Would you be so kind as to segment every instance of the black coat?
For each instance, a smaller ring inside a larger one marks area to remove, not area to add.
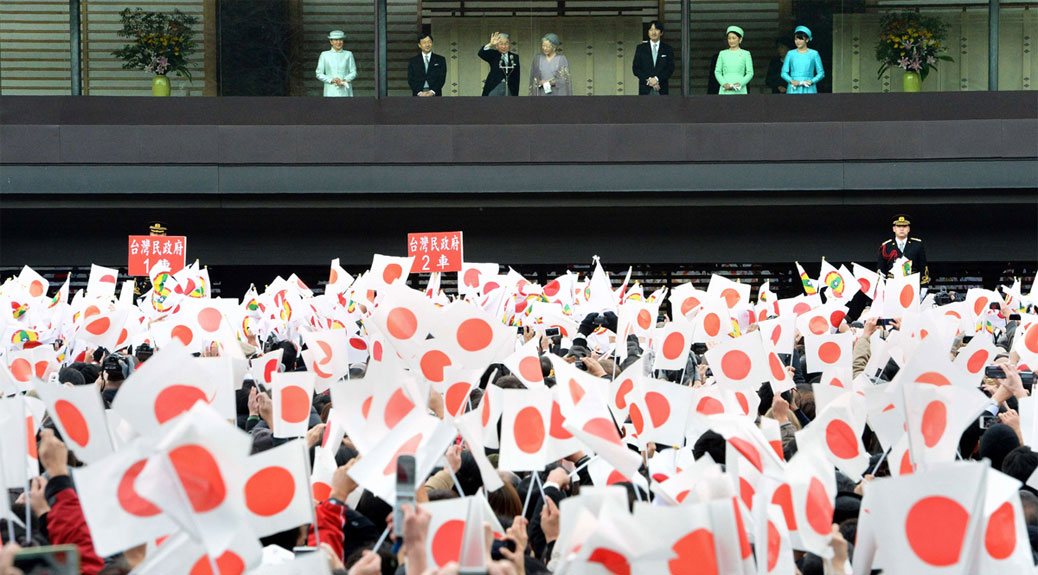
[[[423,55],[419,54],[410,60],[408,66],[408,83],[414,96],[424,90],[424,86],[427,81],[430,90],[434,91],[436,96],[441,96],[443,87],[445,83],[447,70],[446,61],[443,56],[431,53],[428,71],[426,73]]]
[[[637,46],[632,66],[633,73],[639,79],[639,95],[648,95],[652,90],[644,83],[651,77],[658,77],[660,89],[659,94],[668,95],[668,82],[675,70],[674,53],[673,48],[667,44],[660,42],[657,61],[653,64],[651,44],[647,41]]]
[[[911,261],[912,265],[911,273],[920,273],[920,285],[929,285],[930,279],[925,251],[922,241],[917,238],[910,238],[906,240],[904,251],[899,250],[895,239],[889,239],[880,246],[877,264],[878,273],[890,276],[892,267],[895,261],[902,256]]]
[[[477,55],[491,66],[483,87],[482,96],[488,96],[491,91],[504,79],[504,73],[500,67],[500,62],[503,55],[500,51],[495,48],[486,49],[482,47]],[[510,70],[507,80],[508,92],[510,96],[518,96],[519,90],[520,78],[519,55],[514,53],[509,53],[510,62],[514,64],[514,68]]]

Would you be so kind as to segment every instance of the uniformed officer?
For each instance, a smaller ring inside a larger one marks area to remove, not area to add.
[[[894,237],[884,242],[880,247],[877,265],[879,273],[892,277],[891,269],[895,261],[902,257],[910,261],[910,269],[906,275],[913,273],[920,273],[920,285],[928,285],[930,280],[925,251],[922,241],[917,238],[909,237],[910,227],[910,218],[905,214],[897,214],[892,221]]]

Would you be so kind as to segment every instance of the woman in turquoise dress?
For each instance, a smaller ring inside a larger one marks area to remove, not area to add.
[[[719,95],[747,94],[747,85],[753,76],[753,66],[750,52],[740,48],[744,33],[739,26],[730,26],[726,33],[729,48],[720,52],[714,72],[716,78],[721,87]]]
[[[781,77],[788,82],[787,94],[800,94],[817,93],[817,82],[825,77],[823,66],[818,52],[806,46],[812,40],[811,30],[804,26],[798,26],[795,30],[795,50],[791,50],[787,53],[782,70]]]

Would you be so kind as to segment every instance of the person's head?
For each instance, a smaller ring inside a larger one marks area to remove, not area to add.
[[[652,20],[650,24],[648,31],[648,35],[649,39],[653,42],[659,42],[663,34],[664,30],[664,25],[661,21],[657,20]]]
[[[560,43],[559,37],[553,33],[549,33],[542,36],[541,49],[544,54],[550,56],[556,52]]]
[[[328,36],[331,47],[336,51],[341,51],[343,47],[345,36],[344,32],[340,30],[333,30]]]
[[[426,54],[431,53],[433,48],[433,37],[429,34],[424,33],[419,35],[418,45],[421,51]]]
[[[498,41],[496,47],[502,54],[509,52],[511,47],[509,34],[500,33],[498,37]]]
[[[1038,454],[1025,445],[1016,448],[1010,451],[1003,459],[1001,471],[1007,475],[1011,476],[1025,483],[1038,466]]]
[[[1025,523],[1029,526],[1038,526],[1038,496],[1031,492],[1025,489],[1020,489],[1020,495]]]
[[[283,371],[288,372],[294,371],[298,353],[293,343],[284,339],[276,344],[273,349],[277,349],[279,348],[283,350],[281,361],[283,367]]]
[[[705,454],[709,453],[714,462],[720,464],[724,464],[726,460],[726,441],[724,437],[711,430],[707,430],[696,442],[693,447],[693,457],[698,460]]]
[[[898,241],[904,240],[907,238],[910,232],[910,218],[905,214],[897,214],[894,218],[892,225],[893,232]]]
[[[730,49],[738,49],[742,41],[744,33],[740,27],[736,26],[729,26],[726,32],[726,37],[728,45]]]
[[[516,489],[508,482],[504,482],[503,487],[494,491],[487,493],[487,499],[490,506],[496,515],[507,517],[514,517],[522,514],[523,508],[523,503]]]
[[[58,374],[59,382],[62,383],[70,383],[75,386],[84,385],[86,384],[85,378],[81,372],[71,367],[64,367],[59,370]]]
[[[526,389],[525,384],[514,375],[505,375],[500,377],[493,382],[495,385],[504,389]]]
[[[794,41],[795,45],[798,50],[803,50],[812,39],[812,35],[810,29],[805,26],[799,26],[795,28]]]
[[[980,439],[979,446],[979,457],[990,459],[992,468],[996,470],[1001,470],[1004,460],[1008,453],[1020,446],[1018,437],[1011,427],[1005,424],[999,423],[993,425],[984,432]]]

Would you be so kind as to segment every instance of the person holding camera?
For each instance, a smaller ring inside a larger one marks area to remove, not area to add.
[[[102,364],[101,379],[101,394],[106,406],[110,406],[123,382],[129,377],[133,370],[132,364],[129,358],[116,353],[112,353],[105,357]]]
[[[909,237],[910,229],[910,218],[905,214],[897,214],[894,218],[892,224],[894,238],[886,240],[880,247],[877,268],[880,274],[884,274],[888,277],[893,277],[892,270],[893,265],[899,258],[903,257],[909,260],[910,267],[905,274],[920,273],[920,286],[928,285],[930,280],[925,250],[921,239]]]

